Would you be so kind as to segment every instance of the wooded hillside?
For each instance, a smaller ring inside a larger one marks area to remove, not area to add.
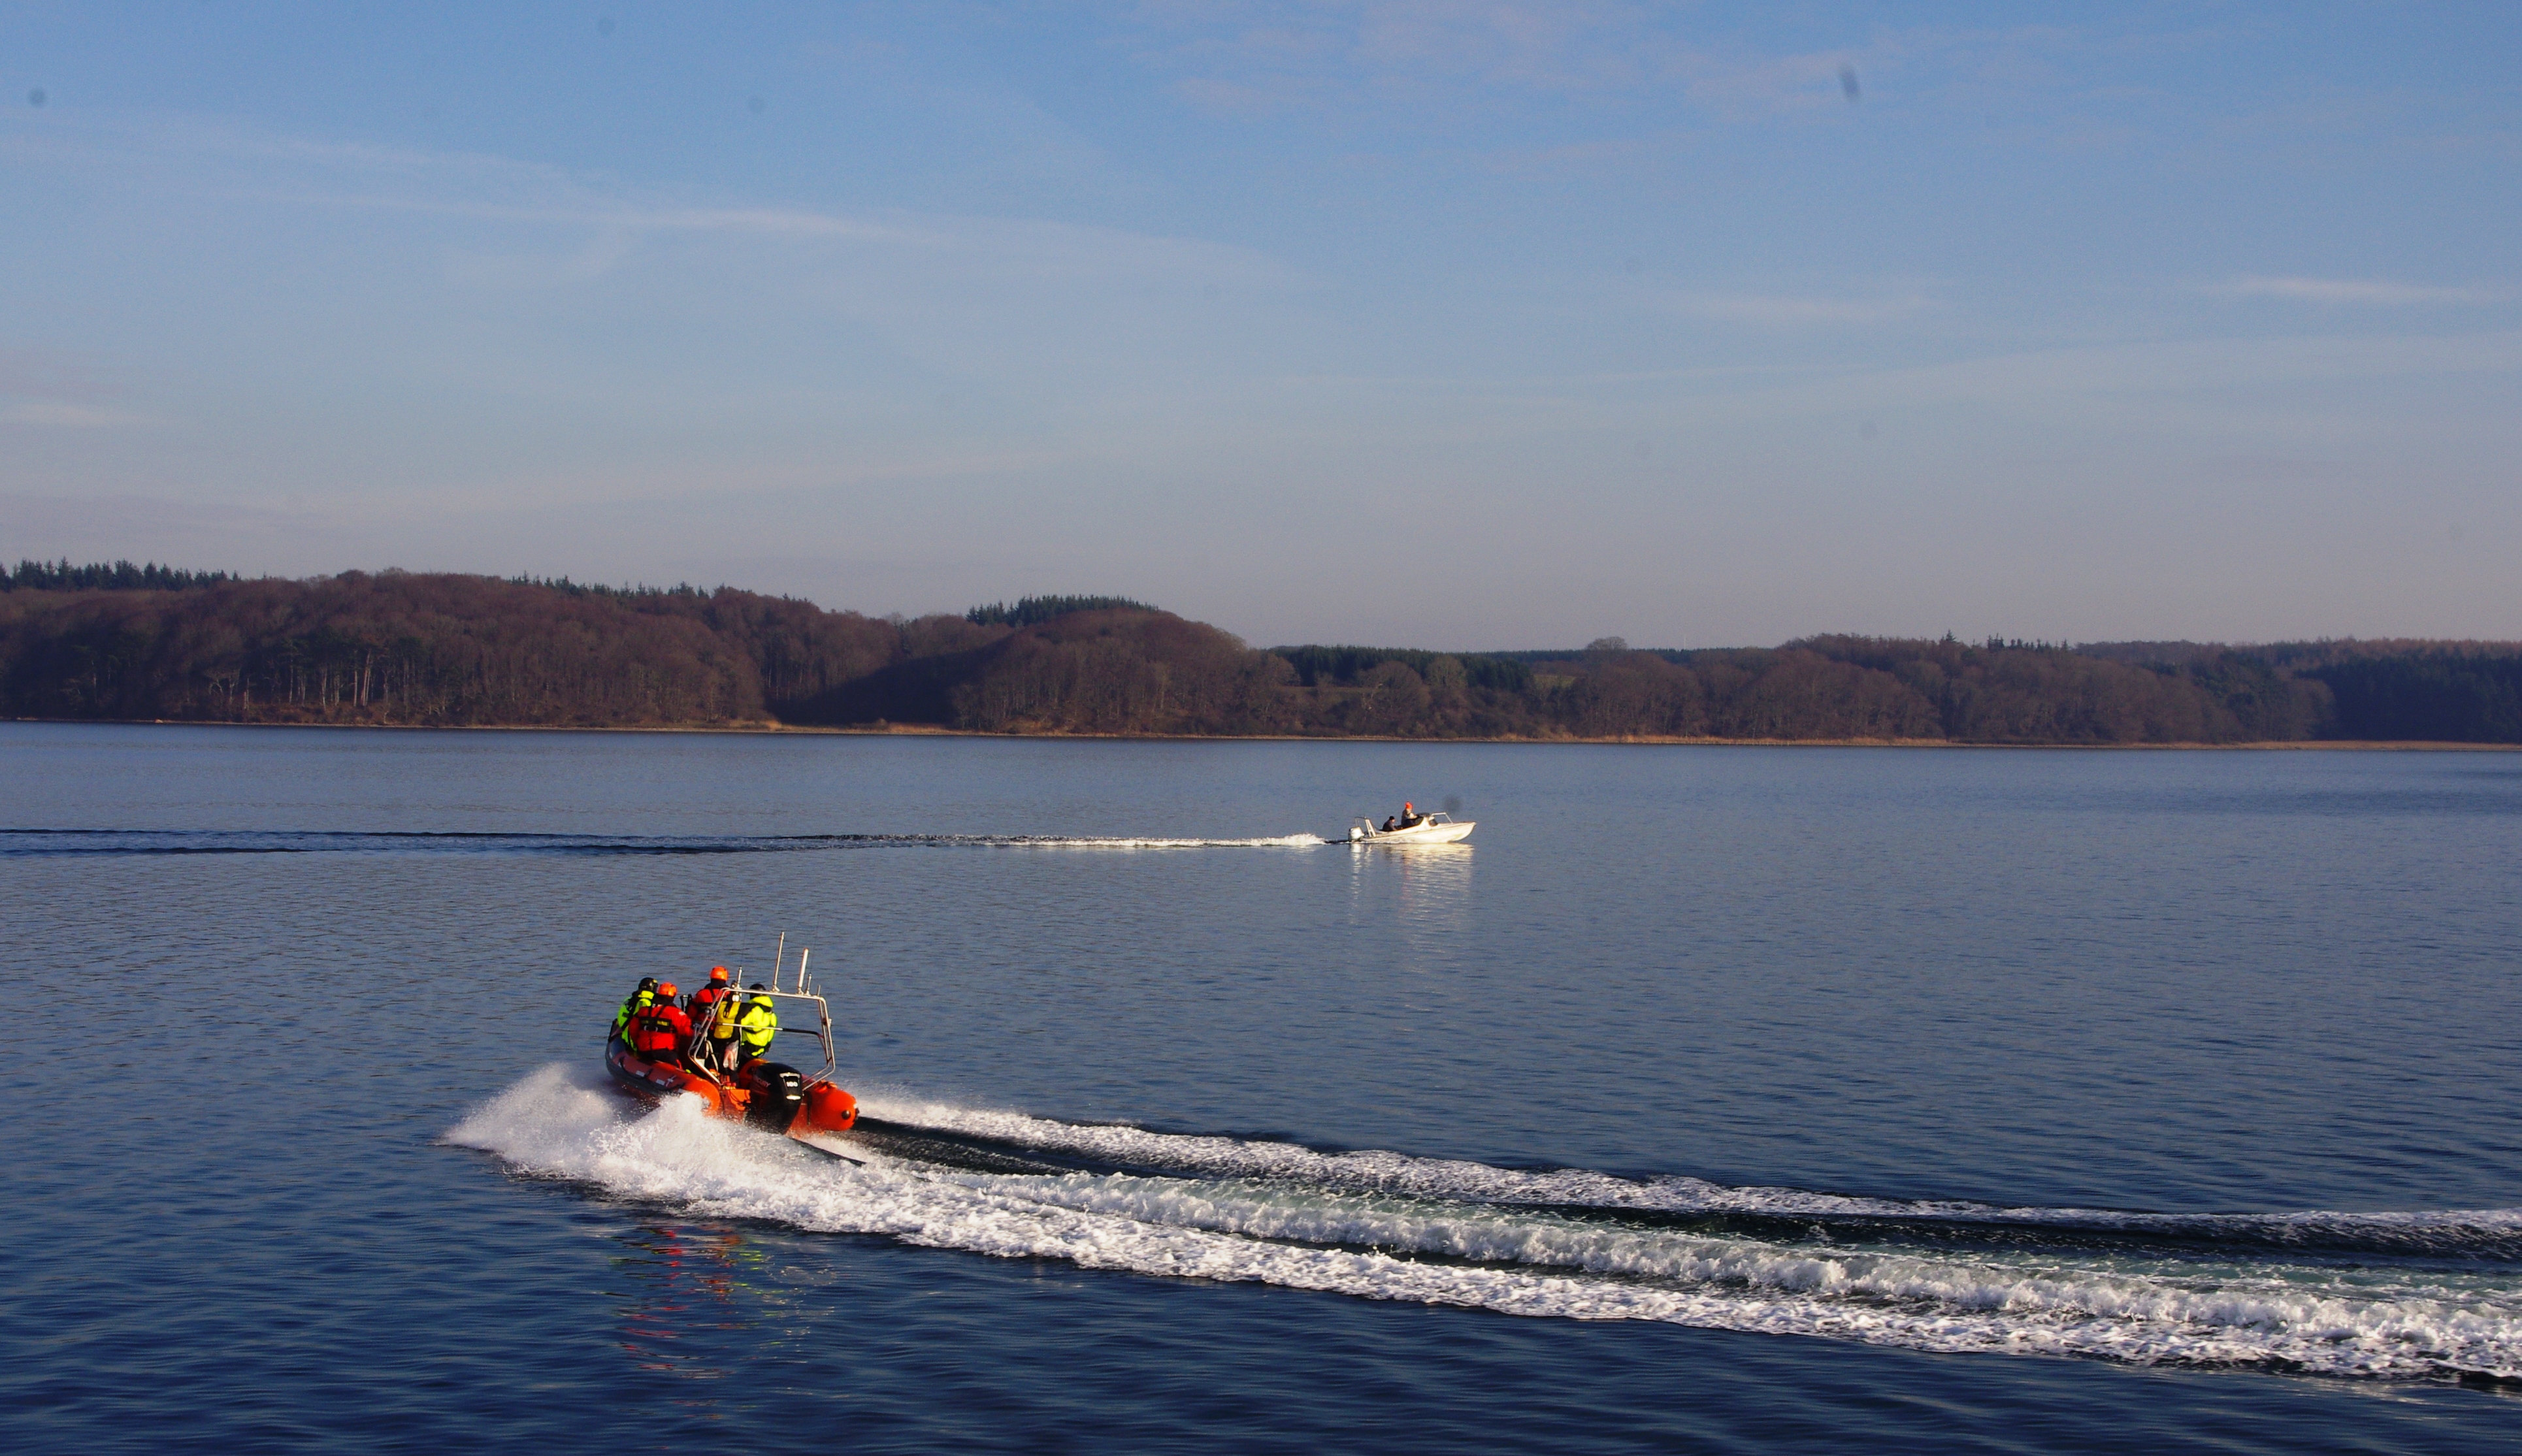
[[[2061,644],[1816,636],[1772,649],[1645,652],[1611,639],[1564,653],[1466,654],[1322,645],[1256,650],[1219,629],[1120,598],[1035,598],[951,615],[878,618],[728,588],[626,589],[463,575],[354,571],[311,580],[248,579],[152,567],[26,564],[0,574],[0,715],[23,718],[538,726],[931,725],[992,732],[1463,738],[1660,738],[1939,740],[1998,744],[2219,743],[2338,739],[2522,743],[2522,647],[2508,643],[2332,642],[2235,648],[2188,643]]]

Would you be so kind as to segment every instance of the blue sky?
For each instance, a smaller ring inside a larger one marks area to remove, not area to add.
[[[140,557],[285,575],[386,567],[748,585],[866,611],[919,613],[1032,592],[1125,592],[1273,643],[1337,639],[1450,648],[1770,643],[1816,631],[2069,637],[2522,636],[2521,9],[2510,5],[1337,4],[297,6],[200,3],[0,6],[0,556]]]

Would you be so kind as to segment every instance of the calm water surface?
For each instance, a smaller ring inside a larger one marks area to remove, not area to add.
[[[1102,743],[0,725],[0,914],[28,1009],[70,976],[75,1006],[15,1058],[0,1435],[20,1449],[594,1447],[1245,1450],[2513,1450],[2522,1447],[2522,756]],[[877,1154],[864,1169],[611,1093],[595,1060],[609,1012],[638,976],[766,966],[779,931],[809,945],[841,1024],[840,1071],[874,1113],[1055,1165],[1033,1173]],[[1469,847],[1365,851],[1300,841],[1411,796],[1480,821]]]

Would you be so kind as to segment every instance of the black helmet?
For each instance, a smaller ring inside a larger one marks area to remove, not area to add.
[[[750,989],[756,991],[763,991],[767,989],[764,983],[760,982],[755,982],[751,984]]]
[[[657,988],[658,982],[654,977],[647,977],[641,978],[636,989],[652,991]]]

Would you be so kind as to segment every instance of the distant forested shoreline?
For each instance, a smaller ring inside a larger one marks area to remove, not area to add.
[[[25,563],[0,573],[0,716],[43,719],[440,726],[648,727],[919,727],[1013,734],[1556,740],[1676,739],[2070,745],[2212,744],[2354,741],[2522,744],[2522,643],[2338,640],[2238,647],[2185,642],[2067,644],[1815,636],[1772,648],[1637,652],[1615,638],[1562,652],[1466,653],[1316,645],[1254,649],[1225,631],[1121,597],[1032,598],[919,618],[876,617],[726,587],[618,588],[549,580],[384,570],[291,581],[145,566]]]

